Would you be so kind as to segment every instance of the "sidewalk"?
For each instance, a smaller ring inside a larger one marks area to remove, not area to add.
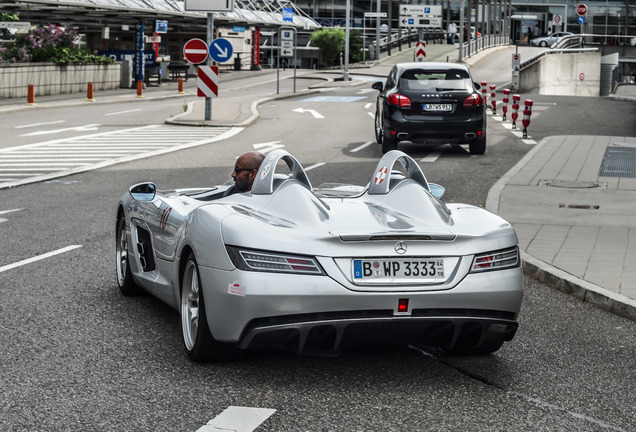
[[[514,226],[518,236],[526,273],[546,284],[617,314],[636,320],[636,137],[555,136],[544,139],[490,189],[486,204],[487,210],[500,215]],[[411,61],[414,47],[409,50],[394,52],[392,56],[373,63],[350,66],[350,82],[336,81],[343,76],[341,71],[316,71],[298,70],[297,76],[305,84],[296,91],[257,97],[222,95],[213,103],[212,120],[204,121],[204,101],[196,96],[196,78],[188,81],[184,95],[177,92],[177,82],[166,81],[161,87],[151,86],[144,89],[143,98],[137,98],[133,88],[96,93],[97,102],[88,102],[77,94],[36,98],[37,108],[64,106],[80,106],[90,103],[107,103],[181,97],[188,106],[187,111],[166,121],[173,124],[208,126],[233,126],[246,127],[258,118],[257,106],[265,101],[319,92],[331,87],[370,84],[360,76],[386,77],[394,61]],[[450,45],[432,44],[427,46],[427,61],[457,62],[457,48]],[[0,100],[0,113],[35,108],[27,105],[25,100]],[[256,72],[271,76],[272,71],[222,72],[220,81],[230,74],[253,76]],[[482,52],[468,59],[466,64],[473,64],[490,53]],[[294,72],[287,70],[280,78],[291,76]]]

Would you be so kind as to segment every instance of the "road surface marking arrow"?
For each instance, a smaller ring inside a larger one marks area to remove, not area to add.
[[[285,145],[279,144],[277,144],[281,142],[279,141],[273,141],[275,142],[271,142],[263,143],[253,144],[253,148],[265,154],[271,151],[285,147]]]
[[[308,112],[312,114],[314,117],[315,118],[319,119],[325,117],[323,116],[314,110],[308,109],[298,108],[291,111],[302,113]]]

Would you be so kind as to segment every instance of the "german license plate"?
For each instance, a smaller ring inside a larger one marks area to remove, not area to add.
[[[432,283],[445,281],[445,263],[443,258],[422,258],[418,259],[353,259],[353,278],[354,282],[395,282],[403,281]]]
[[[424,104],[423,106],[423,110],[429,112],[448,112],[452,111],[452,105],[450,104]]]

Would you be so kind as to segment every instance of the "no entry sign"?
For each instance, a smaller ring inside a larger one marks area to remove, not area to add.
[[[588,10],[587,6],[584,4],[578,4],[576,8],[576,11],[579,16],[584,16],[587,14]]]
[[[183,51],[185,59],[189,62],[194,64],[198,64],[202,63],[207,59],[208,53],[208,48],[207,43],[200,39],[192,39],[187,41],[184,47]]]
[[[214,97],[218,96],[218,66],[199,66],[197,73],[197,90],[198,88],[197,95],[200,97]]]

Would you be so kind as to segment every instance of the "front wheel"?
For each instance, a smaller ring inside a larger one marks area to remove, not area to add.
[[[213,337],[209,329],[202,288],[197,263],[194,255],[190,254],[187,259],[181,286],[181,315],[183,339],[186,351],[191,360],[196,362],[217,361],[229,361],[237,358],[237,351],[233,345],[216,341]]]
[[[126,231],[126,223],[124,215],[121,215],[118,219],[116,227],[116,262],[118,286],[122,294],[126,296],[132,296],[142,294],[142,289],[137,285],[133,279],[130,267],[130,259],[128,245],[128,239]]]
[[[484,135],[483,137],[477,138],[469,143],[469,150],[471,154],[482,155],[485,153],[486,147],[486,138]]]
[[[383,138],[382,126],[377,112],[376,111],[375,118],[375,135],[376,141],[378,144],[382,144]]]
[[[540,44],[541,47],[547,47],[548,45],[546,41],[542,41]]]

